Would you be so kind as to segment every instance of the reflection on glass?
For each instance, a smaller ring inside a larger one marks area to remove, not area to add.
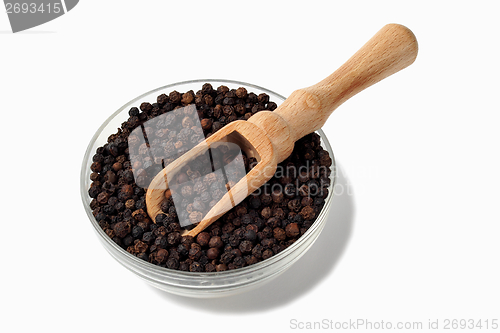
[[[212,144],[210,148],[198,145],[199,153],[195,156],[185,155],[186,159],[185,163],[173,169],[166,168],[165,178],[168,189],[165,197],[175,206],[180,225],[186,227],[200,222],[207,214],[246,174],[245,165],[245,157],[237,144],[223,141]],[[189,105],[155,117],[148,120],[131,132],[128,139],[130,160],[136,184],[147,189],[151,181],[161,170],[203,141],[204,137],[203,132],[195,105]],[[236,205],[229,194],[230,207]]]
[[[164,167],[195,146],[205,138],[203,132],[198,114],[196,110],[196,106],[192,104],[188,106],[179,108],[152,118],[146,121],[140,126],[134,129],[128,137],[129,153],[133,172],[136,183],[139,187],[147,188],[154,176]]]

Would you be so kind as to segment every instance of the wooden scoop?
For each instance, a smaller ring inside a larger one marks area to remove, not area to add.
[[[187,163],[198,156],[216,143],[222,141],[237,143],[246,154],[257,158],[258,164],[223,196],[196,227],[189,231],[185,231],[184,235],[195,236],[273,177],[278,163],[286,159],[292,152],[295,141],[322,127],[331,113],[344,102],[357,93],[412,64],[417,56],[418,46],[415,36],[408,28],[397,24],[387,24],[376,34],[357,52],[335,72],[320,82],[310,87],[294,91],[274,112],[266,111],[259,112],[246,121],[233,121],[160,171],[152,181],[146,195],[147,212],[154,221],[157,214],[161,212],[160,206],[168,186],[168,181]]]

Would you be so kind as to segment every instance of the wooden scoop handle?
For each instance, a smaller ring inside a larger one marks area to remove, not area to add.
[[[344,102],[361,91],[412,64],[416,58],[418,50],[417,40],[412,32],[404,26],[396,24],[388,24],[378,32],[342,66],[332,74],[320,82],[310,87],[295,91],[276,111],[289,125],[293,141],[297,140],[310,133],[322,127],[332,112]]]
[[[289,146],[293,147],[293,143],[304,136],[322,127],[332,112],[344,102],[359,92],[412,64],[416,58],[418,50],[417,40],[411,30],[401,25],[395,24],[388,24],[379,31],[359,50],[335,72],[320,82],[310,87],[294,91],[274,112],[280,116],[288,126],[288,131],[277,132],[275,139],[270,126],[263,123],[269,123],[268,119],[260,119],[264,114],[250,118],[252,122],[258,123],[269,131],[271,141],[281,152],[279,160],[282,161],[291,150]],[[289,140],[283,137],[283,132],[288,132]]]

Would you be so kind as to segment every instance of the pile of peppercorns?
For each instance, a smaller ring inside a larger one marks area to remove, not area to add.
[[[257,95],[243,88],[233,89],[223,86],[214,89],[208,82],[197,92],[189,91],[182,94],[176,91],[159,95],[156,103],[143,103],[130,109],[128,120],[124,122],[115,134],[110,135],[106,144],[96,150],[91,167],[91,185],[88,192],[92,199],[90,206],[99,225],[112,240],[128,252],[148,262],[171,269],[196,272],[211,272],[229,270],[247,266],[269,258],[293,244],[314,222],[324,205],[328,192],[332,161],[327,151],[321,147],[319,134],[312,133],[297,141],[291,156],[279,164],[274,177],[267,183],[195,237],[181,236],[182,230],[179,219],[195,219],[193,212],[205,211],[216,203],[228,184],[214,172],[233,158],[222,148],[212,150],[212,163],[204,163],[203,156],[186,166],[174,181],[180,186],[178,192],[195,199],[190,203],[174,204],[175,190],[166,191],[161,213],[152,221],[148,216],[145,201],[145,189],[154,175],[185,152],[229,123],[236,120],[246,120],[256,113],[263,110],[273,111],[278,106],[264,93]],[[241,154],[242,161],[247,171],[255,165],[256,159]],[[142,142],[136,133],[139,128],[148,140]],[[195,183],[190,189],[180,185],[189,180]],[[150,122],[161,115],[161,121]],[[195,126],[198,120],[200,127]]]
[[[169,181],[169,187],[165,195],[165,201],[161,204],[162,211],[168,216],[163,218],[168,218],[169,211],[175,209],[181,226],[188,227],[201,221],[214,205],[241,179],[246,175],[251,168],[257,164],[256,158],[247,156],[236,144],[230,144],[226,143],[216,148],[210,148],[204,153],[187,163],[174,179]]]

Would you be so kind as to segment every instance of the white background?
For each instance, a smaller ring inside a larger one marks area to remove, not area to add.
[[[499,37],[498,2],[376,1],[355,2],[313,1],[278,1],[226,2],[82,0],[71,12],[51,22],[21,33],[11,34],[6,13],[0,13],[0,96],[2,157],[1,242],[2,257],[0,331],[5,332],[173,332],[279,332],[291,330],[290,321],[345,321],[363,319],[377,322],[422,321],[427,328],[428,320],[463,319],[500,319],[499,111]],[[386,23],[401,23],[413,30],[419,42],[419,56],[412,66],[354,97],[335,111],[324,127],[341,170],[339,181],[348,190],[333,200],[331,218],[317,242],[303,258],[277,279],[255,291],[235,297],[212,300],[187,299],[155,290],[119,265],[102,249],[83,209],[79,192],[79,174],[84,151],[97,128],[116,109],[144,92],[174,82],[200,78],[222,78],[254,83],[287,96],[295,89],[309,86],[329,75]]]

